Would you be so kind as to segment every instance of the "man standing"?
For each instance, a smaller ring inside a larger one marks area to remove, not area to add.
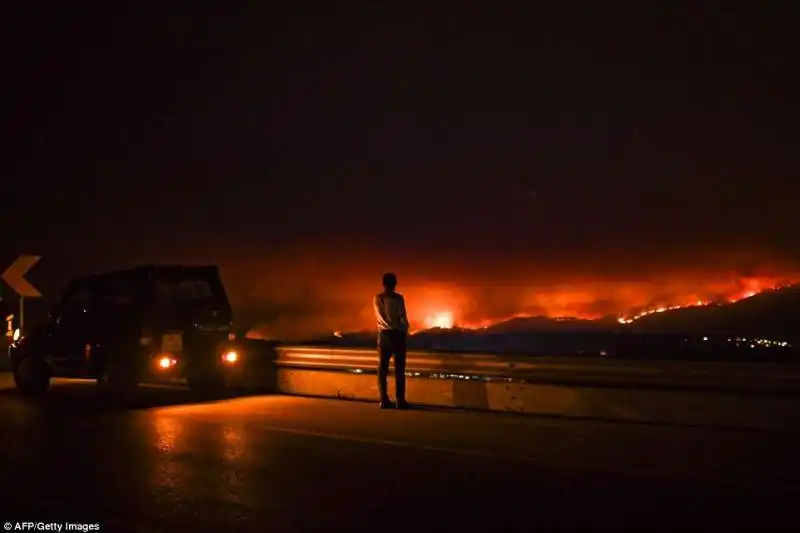
[[[394,273],[385,273],[383,277],[383,292],[374,297],[374,308],[377,321],[378,333],[378,353],[379,357],[378,374],[378,383],[381,409],[393,407],[388,395],[388,376],[390,360],[394,356],[396,405],[397,409],[403,409],[408,407],[405,397],[406,342],[409,325],[403,296],[396,292],[397,278]]]

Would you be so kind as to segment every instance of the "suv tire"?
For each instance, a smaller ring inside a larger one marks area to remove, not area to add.
[[[105,388],[115,401],[122,403],[127,403],[135,396],[138,386],[138,378],[134,368],[119,363],[113,362],[106,365],[98,381]]]
[[[31,356],[24,357],[15,365],[14,372],[14,381],[19,392],[24,396],[34,397],[43,395],[49,387],[50,383],[50,370],[46,362],[38,357]]]

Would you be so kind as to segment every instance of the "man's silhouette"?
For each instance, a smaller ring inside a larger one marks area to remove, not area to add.
[[[397,278],[394,273],[385,273],[383,277],[383,292],[374,297],[374,308],[377,321],[378,333],[378,353],[379,357],[378,374],[378,383],[380,398],[380,408],[385,409],[393,406],[388,394],[388,376],[390,360],[394,356],[396,407],[402,409],[408,407],[405,396],[406,341],[409,325],[403,296],[396,292]]]

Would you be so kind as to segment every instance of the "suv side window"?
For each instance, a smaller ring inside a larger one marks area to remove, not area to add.
[[[122,310],[127,310],[135,306],[136,300],[136,293],[134,284],[131,280],[121,279],[109,280],[103,283],[102,290],[99,296],[100,309],[113,311]]]
[[[60,312],[59,321],[73,322],[77,319],[81,319],[85,314],[89,312],[92,306],[92,295],[91,288],[87,285],[73,285],[67,292],[62,300]]]
[[[212,298],[213,294],[212,288],[209,282],[204,280],[174,281],[165,281],[161,280],[156,283],[156,292],[157,298],[160,304],[169,305],[191,303]]]

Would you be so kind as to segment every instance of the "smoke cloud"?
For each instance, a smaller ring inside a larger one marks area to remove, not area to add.
[[[735,298],[744,294],[800,279],[800,269],[774,260],[753,261],[753,255],[732,254],[693,258],[694,265],[681,267],[674,261],[638,263],[633,270],[620,259],[620,265],[564,264],[527,261],[510,261],[502,265],[476,257],[472,263],[429,257],[389,256],[366,249],[326,250],[317,247],[297,248],[260,257],[232,257],[222,264],[223,277],[236,312],[238,325],[250,330],[250,335],[263,338],[295,340],[342,331],[371,329],[375,326],[371,308],[372,297],[381,290],[380,282],[383,271],[395,271],[399,277],[398,290],[405,295],[413,328],[427,328],[431,316],[445,312],[452,314],[456,324],[468,327],[487,325],[516,316],[595,318],[628,315],[650,308]]]

